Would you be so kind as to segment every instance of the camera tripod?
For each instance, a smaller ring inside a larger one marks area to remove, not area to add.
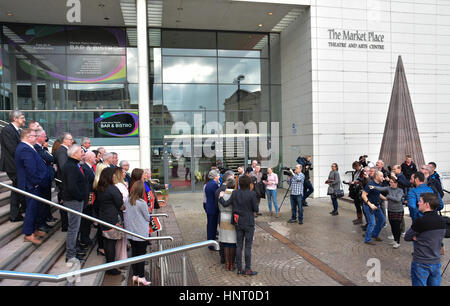
[[[288,188],[286,192],[280,205],[279,210],[280,211],[284,201],[288,194],[290,190],[291,184],[291,180],[286,180],[287,183],[288,181]]]

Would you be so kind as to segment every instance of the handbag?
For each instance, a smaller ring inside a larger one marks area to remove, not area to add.
[[[340,188],[336,190],[335,189],[333,195],[337,198],[342,198],[344,196],[344,192],[343,187],[341,182],[340,184]]]
[[[113,240],[122,240],[120,239],[124,238],[124,233],[113,228],[111,229],[106,231],[102,231],[102,236],[108,239]],[[122,227],[118,222],[116,225],[117,226]]]

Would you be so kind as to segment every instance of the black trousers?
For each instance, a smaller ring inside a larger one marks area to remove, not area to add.
[[[400,243],[400,239],[402,231],[401,229],[402,221],[404,220],[403,217],[403,212],[397,213],[393,213],[388,211],[389,222],[391,227],[392,233],[394,237],[394,240],[398,243]]]
[[[357,212],[358,214],[362,214],[362,209],[363,201],[359,196],[358,198],[354,200],[354,204]]]
[[[104,237],[103,238],[103,244],[105,253],[106,261],[107,263],[116,261],[115,260],[116,251],[115,253],[116,242],[117,240],[108,239]]]
[[[24,195],[19,194],[15,192],[11,192],[10,201],[10,220],[14,220],[18,218],[21,213],[21,211],[26,211],[26,200]],[[13,187],[18,188],[18,181],[17,174],[15,173],[7,173],[7,176],[11,179]]]
[[[80,242],[83,244],[90,244],[91,242],[90,236],[92,221],[87,220],[89,219],[82,218],[81,220],[79,234],[80,238]],[[87,206],[83,209],[83,213],[90,216],[93,216],[93,205],[85,205]]]
[[[236,248],[236,261],[238,270],[242,270],[242,251],[244,247],[245,242],[245,270],[251,269],[251,252],[254,233],[254,226],[244,226],[236,225],[236,235],[237,239]]]
[[[131,249],[132,257],[134,257],[146,254],[148,242],[146,241],[136,241],[129,239],[129,241],[131,245]],[[141,278],[145,277],[145,262],[143,261],[132,265],[133,275],[133,276],[137,276]]]
[[[67,212],[62,210],[60,210],[61,222],[61,230],[66,231],[67,231],[68,227],[68,219]],[[58,195],[57,193],[58,202],[61,206],[62,204],[62,184],[59,184],[57,185],[58,189]]]

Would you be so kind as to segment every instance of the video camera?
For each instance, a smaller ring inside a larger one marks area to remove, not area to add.
[[[291,171],[295,172],[295,168],[292,168],[292,169],[288,167],[282,167],[283,173],[284,175],[291,176],[291,174],[289,170],[293,170]]]

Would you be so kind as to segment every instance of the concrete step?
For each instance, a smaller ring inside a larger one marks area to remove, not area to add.
[[[43,246],[38,248],[33,252],[17,266],[13,269],[16,271],[35,273],[46,273],[49,269],[56,261],[65,250],[66,234],[60,231],[58,231],[52,235],[50,239],[47,240]],[[0,282],[0,286],[27,286],[36,285],[37,282],[17,280],[4,280]]]
[[[50,239],[56,231],[58,231],[61,226],[60,220],[59,219],[54,228],[52,228],[46,236],[41,239],[44,242],[40,245],[35,245],[28,242],[24,242],[24,238],[22,234],[18,236],[9,242],[0,249],[0,270],[13,270],[23,261],[31,254],[37,249],[41,247],[45,247],[45,242]]]
[[[4,206],[9,204],[10,202],[11,191],[6,189],[5,187],[2,187],[3,191],[1,191],[0,196],[0,207]]]
[[[17,222],[13,222],[5,221],[7,222],[0,223],[0,248],[7,244],[10,241],[15,238],[22,233],[22,231],[23,221]],[[57,208],[52,208],[52,214],[56,213]],[[53,225],[53,222],[48,224]]]
[[[65,246],[61,256],[57,260],[52,267],[45,272],[46,274],[57,275],[63,274],[76,269],[76,270],[88,267],[96,266],[104,263],[105,261],[104,256],[98,256],[95,251],[97,246],[94,242],[94,245],[89,248],[88,251],[85,262],[82,262],[80,267],[73,267],[69,264],[65,262]],[[100,286],[103,280],[104,272],[100,272],[92,274],[79,277],[75,277],[71,279],[66,280],[59,283],[39,282],[38,286]],[[96,231],[92,229],[91,234],[91,239],[95,241],[95,235]],[[65,244],[66,235],[64,235],[64,242]]]

